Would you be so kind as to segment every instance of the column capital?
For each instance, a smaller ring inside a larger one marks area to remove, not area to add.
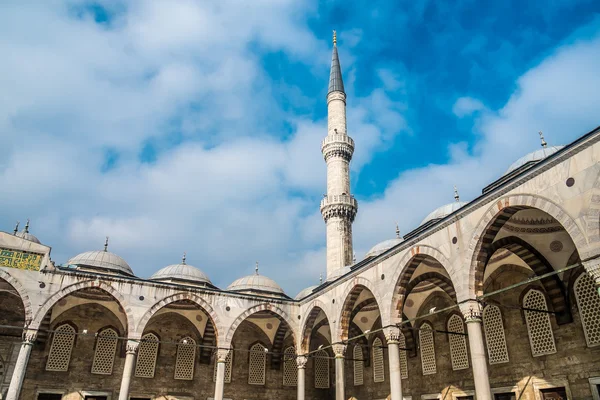
[[[22,335],[23,344],[29,345],[33,345],[35,342],[37,338],[38,332],[37,330],[29,329],[25,328],[22,334]]]
[[[126,353],[129,354],[136,354],[139,348],[140,341],[129,339],[127,340],[126,349]]]
[[[298,369],[304,369],[306,366],[308,359],[309,358],[305,355],[299,355],[296,357],[296,361]]]
[[[583,261],[582,263],[587,273],[591,276],[595,283],[597,287],[600,287],[600,257],[589,260]]]
[[[393,326],[389,327],[385,327],[383,331],[385,336],[388,343],[396,343],[396,345],[399,341],[400,336],[401,332],[400,328],[396,326]]]
[[[229,355],[230,349],[219,348],[218,350],[217,348],[217,362],[224,363],[225,363],[228,355]]]
[[[474,300],[469,300],[459,305],[460,310],[464,318],[466,323],[475,322],[482,323],[482,314],[483,308],[481,302]]]
[[[335,358],[344,358],[345,352],[347,348],[347,345],[342,343],[335,343],[337,344],[333,344],[332,348],[335,355]]]

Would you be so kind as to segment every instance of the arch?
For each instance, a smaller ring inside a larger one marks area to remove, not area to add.
[[[428,321],[423,321],[419,327],[419,343],[421,358],[422,371],[423,375],[437,374],[437,367],[434,336],[433,333],[434,330],[432,324]]]
[[[488,251],[498,232],[504,225],[516,212],[526,209],[537,209],[546,213],[558,221],[566,230],[580,255],[587,246],[587,239],[572,217],[562,208],[557,204],[545,198],[535,195],[521,194],[519,195],[510,195],[497,199],[488,209],[478,223],[474,231],[465,255],[465,265],[470,265],[469,274],[464,274],[463,286],[464,290],[459,293],[459,301],[474,298],[483,294],[483,274]]]
[[[555,340],[549,316],[547,313],[536,311],[533,310],[548,311],[547,299],[542,291],[534,288],[526,288],[522,300],[522,302],[531,349],[533,357],[536,357],[556,353],[556,347]]]
[[[456,302],[457,300],[456,292],[452,283],[451,279],[446,277],[443,275],[436,272],[427,272],[420,275],[416,278],[409,282],[409,283],[405,289],[404,297],[408,297],[414,288],[420,283],[426,281],[433,283],[441,289],[451,298]]]
[[[196,358],[196,340],[189,336],[185,336],[179,340],[177,347],[176,360],[174,374],[174,379],[179,380],[193,380],[194,374],[194,369]]]
[[[457,287],[452,279],[452,275],[448,269],[451,264],[447,257],[440,251],[433,247],[425,245],[417,245],[407,250],[404,255],[394,267],[394,274],[391,282],[395,282],[393,290],[392,302],[390,306],[390,322],[395,323],[400,322],[402,314],[403,305],[406,293],[406,288],[414,272],[421,262],[427,258],[431,258],[435,261],[448,273],[453,287]]]
[[[29,325],[32,321],[33,317],[33,310],[32,305],[26,290],[20,282],[10,274],[4,270],[0,269],[0,278],[6,281],[16,290],[20,297],[24,307],[25,313],[25,325]]]
[[[95,348],[91,372],[92,374],[111,375],[113,371],[114,361],[117,349],[119,332],[115,327],[108,326],[101,329],[96,337]]]
[[[52,307],[60,300],[72,293],[81,290],[89,288],[98,288],[103,290],[112,296],[119,304],[124,311],[127,323],[127,333],[129,334],[134,331],[134,320],[133,313],[129,304],[126,300],[123,295],[110,285],[98,280],[89,280],[70,285],[57,292],[44,302],[37,312],[29,328],[38,330],[45,316]]]
[[[523,266],[515,264],[503,264],[498,268],[485,279],[483,286],[483,292],[486,293],[487,289],[498,277],[504,273],[513,272],[518,273],[524,275],[528,277],[533,276],[534,272],[527,268]]]
[[[238,316],[230,326],[224,339],[223,347],[229,347],[232,342],[234,334],[237,329],[242,322],[252,315],[259,312],[264,311],[268,312],[279,318],[282,323],[286,323],[291,332],[294,344],[297,344],[297,337],[293,322],[285,311],[274,304],[266,303],[262,303],[248,309]]]
[[[141,338],[137,355],[134,376],[140,378],[154,378],[157,358],[160,346],[160,338],[155,332],[148,332]]]
[[[352,314],[356,301],[361,292],[365,289],[369,291],[375,299],[381,316],[381,301],[378,300],[378,296],[374,286],[370,281],[362,277],[356,277],[350,281],[346,291],[343,296],[344,302],[342,306],[340,315],[338,319],[339,323],[338,331],[339,335],[338,339],[343,341],[348,339],[348,334],[350,326]]]
[[[325,320],[329,323],[331,328],[331,321],[323,303],[320,300],[316,300],[311,303],[311,306],[305,314],[302,320],[301,343],[299,349],[303,354],[309,351],[310,341],[311,332],[313,331],[315,321],[319,313],[323,312],[325,316]]]
[[[248,384],[253,385],[265,385],[266,379],[266,351],[268,347],[258,341],[253,344],[249,347],[249,351],[248,355],[249,359],[248,364]]]
[[[154,314],[164,307],[170,304],[178,301],[187,300],[192,302],[199,306],[208,316],[216,332],[215,336],[218,338],[220,323],[219,318],[217,314],[209,303],[201,297],[195,294],[186,292],[181,292],[166,297],[154,304],[142,317],[137,325],[136,329],[129,335],[135,338],[140,338],[148,322]]]

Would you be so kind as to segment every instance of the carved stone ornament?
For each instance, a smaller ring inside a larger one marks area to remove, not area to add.
[[[217,351],[217,362],[225,363],[230,350],[228,349],[223,349],[219,348]]]
[[[129,354],[136,354],[139,348],[139,341],[129,340],[127,342],[126,349],[126,353]]]
[[[26,329],[23,332],[22,337],[23,343],[31,345],[34,344],[37,338],[38,330]]]
[[[585,261],[582,262],[587,273],[590,274],[593,279],[594,280],[597,287],[600,287],[600,257],[594,259]]]
[[[304,369],[306,366],[308,359],[308,357],[304,355],[298,355],[296,359],[297,367],[300,369]]]
[[[347,345],[341,343],[337,343],[332,346],[334,353],[336,358],[343,358],[347,347]]]
[[[396,327],[388,327],[384,329],[384,334],[388,343],[388,344],[393,343],[398,343],[400,336],[400,328]]]
[[[475,300],[471,300],[466,302],[459,305],[460,310],[464,317],[466,323],[475,322],[482,323],[482,312],[483,308],[480,302]]]

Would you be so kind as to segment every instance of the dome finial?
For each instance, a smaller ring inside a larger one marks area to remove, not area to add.
[[[259,275],[259,265],[258,261],[256,261],[255,270],[255,274],[258,275]]]
[[[182,264],[184,264],[185,266],[186,262],[186,252],[184,252],[182,258]]]
[[[20,222],[18,221],[17,220],[13,233],[14,231],[14,235],[16,235],[17,234]]]
[[[107,252],[108,245],[109,239],[109,238],[107,235],[105,240],[104,247],[104,251]]]
[[[540,137],[542,149],[543,148],[545,149],[547,147],[547,143],[544,138],[543,133],[544,132],[540,131],[538,133]]]
[[[400,232],[399,227],[397,222],[396,225],[396,231],[395,229],[396,237],[399,238],[400,238]]]
[[[322,273],[320,273],[319,280],[319,284],[322,285],[323,281],[323,277]]]
[[[457,188],[455,184],[454,189],[454,198],[456,202],[459,202],[460,200],[459,194]]]
[[[336,30],[333,30],[333,45],[335,46],[337,43],[337,37]]]
[[[29,233],[29,231],[30,219],[28,218],[26,222],[26,224],[24,230],[25,233]]]
[[[353,252],[353,263],[356,263],[356,254],[357,253]]]

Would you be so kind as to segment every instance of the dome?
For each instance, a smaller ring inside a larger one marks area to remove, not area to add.
[[[549,156],[564,148],[564,146],[552,146],[548,147],[545,147],[541,149],[531,152],[520,158],[512,164],[504,174],[505,176],[511,172],[516,170],[525,165],[529,163],[536,162],[540,161]]]
[[[196,283],[204,283],[212,285],[212,283],[205,273],[196,267],[186,264],[185,259],[181,262],[183,263],[170,265],[161,269],[152,275],[149,279],[154,281],[171,282]]]
[[[402,242],[403,241],[401,238],[397,237],[397,238],[386,240],[377,244],[371,248],[367,254],[366,253],[366,258],[373,257],[377,256],[381,254]]]
[[[295,300],[299,300],[311,294],[318,286],[319,285],[314,285],[306,288],[301,291],[296,295]]]
[[[432,212],[421,222],[421,226],[428,222],[433,220],[442,219],[456,211],[468,203],[465,202],[455,201],[455,202],[447,204],[436,209]]]
[[[125,260],[113,253],[103,250],[105,251],[91,251],[80,254],[70,259],[67,263],[69,265],[73,265],[82,270],[99,269],[114,273],[122,274],[132,276],[134,275],[132,270]]]
[[[258,274],[258,265],[257,265],[255,274],[240,278],[236,280],[228,286],[227,290],[241,292],[265,292],[285,295],[283,289],[273,280],[267,277]]]
[[[41,243],[37,237],[25,230],[23,230],[19,232],[14,236],[33,242],[34,242],[38,244],[42,244]]]

